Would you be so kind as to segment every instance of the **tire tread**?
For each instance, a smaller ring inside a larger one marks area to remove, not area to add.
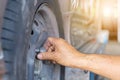
[[[4,54],[4,58],[6,69],[6,73],[5,75],[9,77],[9,80],[12,80],[11,75],[13,75],[13,68],[15,53],[13,49],[14,49],[15,45],[15,41],[14,39],[16,38],[17,30],[16,32],[17,27],[16,25],[17,25],[19,18],[18,20],[19,13],[20,15],[21,5],[21,0],[8,0],[7,5],[3,19],[2,36],[1,34],[2,47]]]

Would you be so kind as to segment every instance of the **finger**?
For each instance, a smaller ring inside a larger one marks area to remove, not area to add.
[[[47,40],[49,43],[53,45],[57,43],[59,39],[60,38],[57,38],[49,37]]]
[[[45,49],[48,50],[51,45],[50,42],[46,41],[44,45]]]
[[[53,51],[55,51],[55,46],[51,46],[50,49]]]
[[[37,56],[38,59],[43,60],[53,60],[53,54],[49,52],[44,52],[46,53],[39,53]]]
[[[52,52],[52,49],[51,46],[48,50],[48,52]]]
[[[57,43],[58,38],[55,38],[49,37],[44,45],[45,49],[46,47],[47,52],[51,46],[55,47],[56,41]],[[52,48],[52,50],[53,50],[53,49]]]
[[[47,52],[52,52],[52,49],[50,47]]]
[[[52,52],[56,50],[55,49],[54,46],[50,46],[52,47],[49,47],[48,52]]]

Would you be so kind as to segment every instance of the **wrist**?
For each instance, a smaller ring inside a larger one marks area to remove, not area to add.
[[[82,68],[82,70],[85,66],[86,65],[85,56],[87,55],[79,52],[78,53],[73,60],[71,67],[76,68]]]

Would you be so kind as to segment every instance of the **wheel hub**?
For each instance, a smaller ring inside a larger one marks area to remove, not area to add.
[[[51,10],[48,6],[47,4],[42,4],[44,5],[41,5],[38,9],[34,18],[34,20],[32,28],[30,42],[30,46],[28,51],[27,64],[27,70],[28,68],[27,72],[28,80],[49,80],[47,79],[48,77],[47,72],[44,72],[42,71],[47,69],[43,69],[42,65],[43,66],[44,65],[42,61],[36,59],[36,55],[41,52],[45,52],[45,48],[44,50],[43,46],[46,40],[49,36],[55,37],[59,37],[59,35],[57,23],[56,19],[53,12]],[[51,66],[53,66],[52,64]]]

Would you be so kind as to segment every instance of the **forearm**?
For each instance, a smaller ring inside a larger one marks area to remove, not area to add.
[[[89,54],[83,54],[79,52],[73,47],[66,42],[65,40],[57,38],[48,38],[48,40],[46,42],[45,47],[47,51],[48,52],[40,53],[37,57],[39,58],[37,59],[45,60],[49,60],[57,62],[57,63],[62,65],[71,67],[80,68],[82,69],[91,71],[98,74],[109,78],[115,80],[120,80],[120,56],[111,56],[105,55]]]
[[[75,62],[75,63],[74,67],[79,68],[86,70],[88,70],[100,75],[101,75],[114,80],[120,80],[120,57],[115,56],[103,55],[91,54],[87,55],[89,54],[85,55],[82,55],[81,57],[81,55],[78,57],[77,58]]]

